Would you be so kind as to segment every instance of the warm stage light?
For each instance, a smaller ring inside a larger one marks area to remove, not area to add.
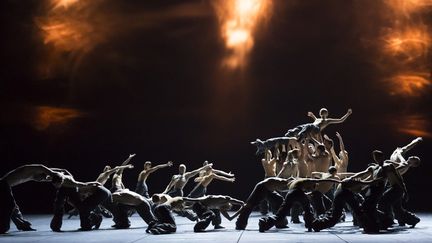
[[[389,81],[390,93],[393,95],[397,95],[409,97],[414,97],[423,95],[425,92],[430,91],[432,87],[432,83],[430,73],[409,73],[403,74],[396,75],[388,80]]]
[[[81,117],[83,114],[79,111],[75,109],[46,106],[39,106],[35,108],[35,115],[33,121],[33,126],[38,130],[44,130],[51,127],[51,126],[62,125],[66,124],[72,120]]]
[[[257,25],[269,17],[270,13],[269,9],[272,3],[272,0],[219,0],[213,2],[221,25],[221,33],[222,37],[225,41],[225,45],[230,54],[224,61],[224,65],[234,69],[245,65],[246,63],[247,56],[254,45],[254,36],[256,32]]]

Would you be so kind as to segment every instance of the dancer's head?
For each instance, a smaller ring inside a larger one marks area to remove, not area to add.
[[[383,165],[384,161],[384,156],[383,152],[382,152],[378,150],[374,150],[372,153],[372,156],[376,164],[377,163],[379,165]]]
[[[152,165],[151,161],[146,161],[144,164],[144,169],[146,170],[150,169]]]
[[[180,164],[179,167],[179,174],[183,175],[186,171],[186,166],[184,164]]]
[[[327,118],[328,114],[328,110],[325,108],[321,108],[319,113],[321,118]]]
[[[105,172],[111,169],[112,168],[108,165],[104,167],[103,172]]]
[[[408,162],[409,166],[414,167],[418,167],[421,163],[421,161],[419,157],[415,156],[410,156],[407,161],[407,164]]]
[[[328,173],[332,175],[336,175],[337,173],[337,168],[334,166],[330,166],[328,170]]]

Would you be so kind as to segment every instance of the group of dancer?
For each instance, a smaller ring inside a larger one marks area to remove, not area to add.
[[[307,113],[314,121],[289,130],[283,137],[271,138],[263,141],[259,139],[251,143],[257,147],[257,155],[262,155],[262,164],[265,176],[263,180],[258,182],[245,202],[225,195],[207,195],[207,188],[214,179],[229,182],[236,181],[233,173],[215,169],[212,163],[204,162],[203,166],[190,172],[184,164],[180,164],[178,175],[173,175],[164,192],[150,195],[147,184],[148,176],[159,169],[173,166],[172,161],[154,166],[148,161],[144,163],[144,168],[139,174],[135,189],[131,190],[125,187],[122,180],[123,171],[134,168],[130,163],[135,154],[131,155],[121,164],[112,168],[108,164],[94,182],[77,182],[71,173],[64,169],[50,168],[40,164],[24,165],[13,170],[0,178],[0,195],[3,205],[0,209],[0,233],[8,232],[11,219],[18,229],[24,231],[33,230],[31,223],[24,218],[12,194],[12,187],[29,181],[50,182],[57,190],[54,202],[53,217],[50,224],[51,229],[56,232],[60,232],[66,204],[70,204],[80,216],[80,230],[99,229],[104,216],[111,217],[114,223],[112,227],[119,229],[129,228],[131,224],[129,217],[136,212],[148,226],[146,232],[154,234],[164,234],[173,233],[177,230],[174,213],[195,222],[194,232],[203,232],[212,224],[215,229],[223,229],[221,214],[228,220],[236,219],[236,230],[246,230],[249,216],[255,208],[259,208],[263,216],[259,221],[259,231],[264,232],[272,228],[288,228],[288,215],[293,223],[301,223],[299,216],[303,215],[304,224],[308,231],[319,231],[331,227],[345,220],[346,211],[352,212],[354,226],[362,228],[365,233],[377,233],[392,227],[396,219],[401,226],[408,224],[413,228],[420,220],[417,216],[405,208],[409,196],[402,177],[409,169],[420,165],[420,159],[416,156],[406,157],[406,153],[423,140],[418,137],[403,147],[398,147],[387,160],[383,153],[377,150],[372,152],[372,161],[364,171],[356,172],[348,172],[349,157],[341,135],[336,133],[339,143],[339,153],[337,153],[332,139],[322,132],[328,125],[344,122],[352,113],[351,109],[340,119],[329,118],[327,109],[322,108],[317,118],[312,112]],[[188,182],[194,177],[195,187],[186,197],[183,190]],[[234,205],[239,209],[230,215]],[[110,190],[105,186],[111,178]]]

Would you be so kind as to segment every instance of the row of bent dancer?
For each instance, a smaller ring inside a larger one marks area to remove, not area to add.
[[[133,169],[135,167],[129,163],[136,154],[132,154],[120,165],[113,168],[107,165],[94,182],[80,182],[74,179],[73,175],[65,169],[50,168],[40,164],[23,165],[11,171],[0,179],[0,195],[5,206],[0,208],[0,233],[6,233],[10,227],[10,220],[12,220],[18,229],[24,231],[34,230],[29,221],[24,218],[13,196],[12,187],[29,181],[46,182],[51,182],[57,190],[54,202],[54,214],[50,224],[51,229],[56,232],[60,232],[66,203],[72,205],[78,213],[80,218],[80,230],[87,230],[98,229],[103,219],[102,214],[113,218],[114,223],[113,228],[121,229],[130,228],[130,222],[128,217],[137,212],[148,226],[147,233],[160,234],[172,233],[176,231],[176,225],[172,212],[196,222],[195,231],[203,231],[212,223],[215,229],[221,229],[221,214],[227,217],[232,205],[243,205],[242,201],[227,196],[217,195],[206,195],[207,187],[214,179],[231,182],[236,181],[233,173],[214,169],[212,164],[205,161],[203,167],[188,172],[184,164],[179,165],[179,174],[173,176],[170,182],[164,191],[149,198],[148,187],[146,182],[149,175],[162,168],[173,166],[172,161],[154,166],[148,161],[144,163],[144,168],[139,175],[135,191],[131,191],[124,186],[122,179],[124,169]],[[183,189],[189,180],[198,175],[194,180],[196,184],[187,197],[183,197]],[[111,188],[107,189],[105,185],[111,178]]]
[[[122,164],[113,168],[107,166],[94,182],[79,182],[65,169],[51,168],[38,164],[25,165],[12,170],[0,179],[0,196],[4,206],[0,207],[0,233],[7,233],[11,219],[19,230],[33,230],[30,222],[23,217],[14,199],[11,188],[28,181],[51,182],[57,190],[54,202],[54,213],[50,226],[53,231],[60,232],[66,203],[72,205],[79,213],[81,230],[99,229],[104,213],[112,216],[115,228],[130,228],[128,216],[136,212],[148,226],[147,232],[154,234],[175,233],[176,227],[173,212],[196,222],[194,226],[194,232],[203,232],[211,223],[216,229],[221,228],[221,215],[230,220],[237,218],[236,229],[241,230],[246,228],[249,216],[255,207],[260,206],[263,214],[270,209],[274,215],[264,217],[259,220],[259,231],[263,232],[273,227],[286,228],[288,224],[287,216],[291,213],[291,218],[294,223],[300,222],[299,215],[303,214],[306,229],[318,231],[332,226],[344,219],[344,210],[351,210],[355,225],[361,227],[368,233],[376,233],[392,226],[395,218],[401,226],[407,224],[414,227],[420,220],[415,215],[404,208],[404,202],[408,200],[408,194],[402,177],[409,169],[420,165],[420,160],[416,155],[405,159],[405,154],[423,139],[417,138],[407,145],[396,149],[387,161],[381,151],[372,152],[374,162],[363,171],[356,173],[347,172],[348,162],[348,154],[339,133],[340,154],[336,154],[332,140],[326,135],[322,136],[322,131],[327,125],[344,122],[353,111],[349,110],[341,119],[327,118],[327,109],[321,109],[319,119],[310,112],[307,114],[314,119],[314,123],[304,124],[289,130],[285,136],[252,142],[258,147],[257,154],[264,154],[262,161],[266,178],[257,183],[246,202],[224,195],[206,195],[208,185],[215,179],[234,182],[234,174],[214,169],[212,164],[205,162],[201,168],[188,172],[184,164],[179,165],[179,174],[173,176],[169,184],[163,192],[150,197],[146,181],[149,175],[159,169],[172,166],[172,162],[155,166],[145,161],[143,171],[139,174],[135,191],[128,190],[122,182],[122,177],[124,169],[132,169],[133,165],[129,164],[134,155],[130,155]],[[183,189],[188,181],[198,175],[195,179],[196,185],[186,198],[183,194]],[[228,212],[234,205],[241,207],[231,217]],[[110,191],[104,186],[111,179]]]

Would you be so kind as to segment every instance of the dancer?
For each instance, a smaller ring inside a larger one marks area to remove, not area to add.
[[[325,195],[330,192],[334,187],[335,183],[333,182],[322,182],[317,185],[316,189],[311,192],[311,199],[315,214],[315,217],[317,217],[322,214],[323,214],[328,210],[332,203],[332,200]],[[322,179],[331,179],[340,180],[341,178],[342,177],[338,176],[336,167],[332,166],[328,168],[328,173],[314,172],[312,173],[313,177],[316,176],[315,178]],[[319,174],[316,173],[321,173]]]
[[[200,220],[195,224],[194,228],[194,232],[204,232],[205,230],[214,219],[217,216],[214,214],[214,210],[220,211],[228,220],[232,220],[233,216],[229,216],[228,212],[232,207],[234,205],[243,205],[244,202],[227,196],[221,195],[209,195],[197,198],[179,197],[172,197],[167,194],[154,194],[152,197],[152,201],[159,207],[164,206],[174,211],[179,211],[187,209],[187,203],[193,203],[191,207],[192,207],[195,213],[199,216]]]
[[[80,217],[81,230],[86,231],[93,229],[98,229],[102,221],[102,216],[98,213],[91,212],[97,208],[97,207],[111,196],[110,191],[104,187],[98,182],[82,182],[76,181],[68,171],[64,170],[63,173],[63,183],[58,187],[54,203],[54,214],[49,227],[55,232],[61,232],[62,220],[64,212],[64,205],[67,200],[77,209]]]
[[[17,203],[15,201],[12,191],[12,187],[31,181],[42,182],[50,182],[57,186],[63,183],[63,175],[41,164],[27,164],[19,167],[7,173],[7,174],[0,178],[0,196],[2,201],[2,205],[0,208],[0,234],[4,234],[9,230],[11,217],[15,210],[14,222],[19,230],[29,231],[34,229],[31,228],[31,223],[23,218],[21,213],[19,211]]]
[[[390,157],[390,160],[396,162],[404,162],[406,161],[404,157],[405,153],[412,149],[413,148],[418,144],[423,141],[422,137],[418,137],[412,141],[407,145],[403,147],[400,147],[396,148]]]
[[[223,172],[225,171],[216,170],[210,167],[200,172],[201,176],[194,179],[197,183],[193,190],[189,193],[188,198],[199,198],[205,196],[207,189],[208,185],[215,179],[221,180],[223,181],[234,182],[235,180],[234,174]],[[220,213],[217,209],[213,209],[214,218],[212,216],[212,223],[215,229],[219,229],[224,228],[221,224],[221,218]],[[204,165],[208,164],[207,160]],[[224,176],[230,176],[230,178]]]
[[[321,118],[317,118],[312,112],[308,112],[308,116],[314,120],[313,123],[309,123],[300,125],[294,128],[289,130],[285,135],[287,137],[297,137],[299,141],[307,137],[314,138],[321,142],[322,140],[321,132],[329,125],[334,124],[343,123],[352,113],[352,109],[348,109],[347,113],[342,117],[340,119],[328,118],[328,111],[326,108],[322,108],[319,113]]]
[[[414,213],[410,212],[403,207],[403,202],[408,201],[408,193],[405,186],[403,182],[399,182],[394,176],[389,178],[389,182],[387,184],[387,189],[383,194],[378,204],[378,209],[382,211],[386,215],[394,215],[398,222],[400,226],[404,226],[407,224],[413,227],[421,221]],[[388,160],[385,161],[385,164],[390,164],[394,165],[397,172],[396,174],[403,175],[407,172],[409,168],[414,167],[418,167],[421,163],[419,158],[416,156],[412,156],[403,162],[399,163],[394,161]]]
[[[319,232],[320,230],[332,227],[338,223],[343,214],[343,210],[346,204],[348,204],[352,212],[354,218],[359,221],[360,225],[365,223],[364,217],[365,217],[361,209],[361,202],[357,199],[360,197],[361,199],[360,193],[363,187],[379,182],[382,178],[377,179],[373,180],[362,180],[366,175],[362,172],[354,175],[350,177],[343,179],[337,188],[335,194],[331,210],[327,214],[322,217],[319,217],[314,220],[312,224],[312,227],[315,232]]]
[[[141,171],[138,177],[135,192],[147,198],[149,198],[148,187],[146,183],[146,181],[149,175],[154,172],[160,169],[170,167],[174,164],[170,161],[166,162],[168,163],[158,165],[152,167],[152,163],[150,161],[146,161],[144,164],[144,170]]]
[[[213,164],[210,163],[197,169],[190,172],[186,172],[186,167],[184,164],[180,164],[179,167],[179,174],[177,175],[173,175],[171,180],[164,191],[163,194],[167,194],[171,196],[172,197],[179,196],[183,196],[183,189],[187,183],[192,177],[196,176],[199,172],[208,168],[211,168]]]
[[[337,132],[336,131],[336,136],[338,137],[340,148],[339,156],[337,156],[333,145],[330,150],[330,152],[331,154],[337,170],[339,172],[347,172],[348,164],[349,160],[348,153],[345,149],[344,143],[342,138],[340,134]]]
[[[246,201],[243,207],[238,210],[233,216],[234,217],[238,216],[236,223],[236,230],[244,230],[248,223],[248,219],[253,210],[254,207],[258,206],[260,202],[264,199],[268,201],[272,209],[278,209],[283,201],[283,197],[276,191],[285,191],[289,189],[289,183],[296,178],[285,178],[271,177],[257,183],[253,190]],[[276,226],[279,227],[284,228],[288,222],[282,222]]]

